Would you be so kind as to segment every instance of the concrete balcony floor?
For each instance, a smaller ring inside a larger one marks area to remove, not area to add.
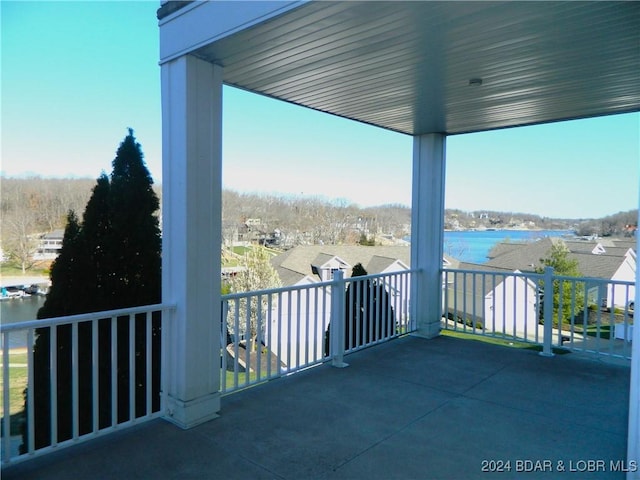
[[[260,479],[372,479],[573,478],[624,478],[624,473],[613,471],[609,462],[625,461],[630,367],[582,358],[573,353],[545,359],[534,352],[445,337],[428,340],[408,336],[347,356],[348,368],[339,369],[326,365],[224,397],[221,417],[186,432],[161,419],[2,470],[3,479]],[[483,461],[511,461],[510,473],[483,473]],[[529,471],[536,463],[516,465],[516,460],[542,461],[537,466],[548,471]],[[587,461],[605,461],[588,467]],[[560,461],[564,462],[564,473],[557,468]]]

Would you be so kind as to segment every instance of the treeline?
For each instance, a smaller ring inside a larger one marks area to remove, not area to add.
[[[331,200],[323,197],[245,193],[225,189],[222,193],[223,205],[223,241],[230,243],[238,239],[258,241],[277,232],[281,246],[291,246],[301,244],[348,244],[381,242],[385,239],[402,238],[410,234],[411,212],[409,207],[401,205],[383,205],[375,207],[362,208],[343,199]],[[46,178],[33,176],[24,178],[0,177],[1,248],[5,255],[24,268],[30,268],[41,235],[64,227],[68,211],[73,210],[80,217],[96,183],[95,179]],[[445,229],[459,229],[484,227],[511,228],[573,229],[580,235],[617,236],[630,235],[637,222],[637,210],[622,212],[601,219],[585,220],[553,219],[530,214],[489,211],[467,212],[448,208],[445,213]],[[161,186],[154,185],[155,192],[161,199]]]
[[[389,237],[402,238],[410,233],[410,208],[400,205],[386,205],[378,207],[361,208],[344,200],[331,200],[319,197],[274,195],[243,193],[225,189],[222,194],[223,202],[223,235],[226,242],[237,240],[240,232],[245,229],[245,239],[256,240],[275,231],[281,232],[286,245],[309,244],[354,244],[364,241],[373,242],[376,237],[383,234]],[[34,266],[33,256],[36,252],[42,235],[65,227],[68,211],[73,210],[80,218],[96,184],[96,179],[86,178],[46,178],[38,176],[16,178],[0,176],[0,226],[1,230],[0,245],[3,255],[25,270]],[[154,185],[155,192],[161,199],[161,186]]]
[[[447,209],[445,213],[445,229],[451,230],[477,228],[481,227],[502,229],[517,228],[525,228],[551,230],[557,230],[570,229],[576,224],[574,220],[550,218],[532,214],[517,212],[502,212],[487,210],[481,210],[469,212],[456,209]]]
[[[621,212],[598,219],[583,220],[578,223],[576,227],[576,234],[583,236],[589,236],[593,235],[604,236],[633,236],[637,228],[638,218],[638,209]]]
[[[34,176],[23,178],[0,177],[0,219],[2,256],[9,259],[22,268],[23,272],[34,265],[33,257],[37,250],[40,235],[64,227],[68,211],[82,212],[91,194],[91,190],[95,184],[95,179],[59,179]]]
[[[68,179],[48,178],[34,176],[22,178],[0,177],[0,210],[2,217],[3,236],[14,224],[20,223],[33,232],[41,231],[46,232],[63,227],[69,209],[79,212],[83,212],[96,180],[89,178]]]
[[[231,190],[224,190],[222,195],[223,201],[223,234],[225,242],[231,242],[238,234],[238,230],[246,226],[250,233],[271,233],[277,230],[282,236],[283,243],[288,245],[305,244],[354,244],[360,242],[363,234],[369,239],[379,235],[401,238],[410,233],[410,208],[399,205],[385,205],[377,207],[362,208],[344,200],[329,200],[321,197],[276,195],[241,193]]]

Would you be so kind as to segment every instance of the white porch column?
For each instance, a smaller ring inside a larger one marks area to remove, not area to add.
[[[632,341],[632,351],[630,385],[629,410],[628,431],[627,462],[629,469],[627,476],[627,480],[640,480],[640,322],[634,322]],[[634,306],[639,304],[640,298],[640,270],[636,267],[635,293]],[[640,251],[640,238],[636,230],[636,252]],[[640,226],[640,215],[639,213],[638,223]]]
[[[162,254],[163,302],[178,306],[171,319],[165,351],[167,372],[168,413],[167,419],[184,428],[189,428],[216,417],[220,407],[220,337],[221,327],[220,266],[221,230],[222,83],[222,68],[191,56],[185,55],[161,65],[162,85],[163,188],[163,250]]]
[[[417,328],[416,335],[431,338],[439,335],[442,309],[442,278],[440,272],[442,267],[444,214],[445,168],[446,155],[445,150],[446,138],[444,134],[433,133],[414,137],[412,199],[411,264],[411,268],[418,268],[422,270],[411,284],[411,314]]]

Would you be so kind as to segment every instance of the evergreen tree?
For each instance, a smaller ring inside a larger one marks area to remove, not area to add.
[[[38,318],[46,318],[76,314],[85,312],[89,283],[87,279],[87,266],[83,236],[75,213],[71,211],[68,215],[61,252],[52,265],[50,277],[52,284],[44,304],[38,312]],[[36,341],[34,347],[34,401],[35,445],[37,449],[51,443],[51,423],[50,418],[51,392],[50,387],[51,349],[50,345],[51,327],[36,329]],[[71,438],[71,408],[72,404],[71,379],[71,328],[67,325],[55,327],[56,341],[56,356],[58,388],[55,393],[58,407],[57,417],[58,431],[58,438],[63,439]],[[81,401],[80,410],[83,414],[92,410],[86,406],[86,401]],[[86,325],[79,329],[80,336],[86,336]],[[25,442],[21,449],[24,454],[26,443],[26,425],[23,434]],[[82,346],[82,354],[86,354],[86,342],[79,342]],[[80,389],[86,389],[87,381],[80,381]],[[84,375],[80,377],[86,379],[86,362],[82,367]]]
[[[161,277],[159,273],[161,268],[161,240],[157,217],[155,213],[159,208],[159,201],[152,187],[153,181],[144,163],[141,147],[136,141],[130,128],[129,133],[120,146],[113,162],[113,171],[111,175],[111,189],[109,199],[111,213],[111,249],[113,266],[111,270],[117,274],[112,275],[113,284],[112,289],[119,297],[117,301],[120,307],[125,307],[137,305],[159,303],[160,299]]]
[[[160,203],[152,188],[153,182],[145,165],[140,147],[129,128],[129,134],[120,145],[113,163],[111,179],[104,174],[98,178],[80,224],[73,211],[69,214],[61,252],[51,269],[51,287],[44,304],[38,313],[40,319],[159,303],[161,299],[161,239],[156,212]],[[78,349],[79,430],[82,435],[93,430],[92,418],[94,411],[99,417],[99,429],[111,425],[112,400],[111,393],[113,382],[117,385],[117,423],[131,420],[129,405],[130,366],[129,352],[130,318],[126,316],[116,320],[116,338],[112,338],[111,318],[98,320],[98,405],[93,404],[93,385],[92,352],[93,323],[85,322],[78,326]],[[34,409],[35,448],[41,448],[51,443],[51,426],[50,355],[52,328],[37,328],[34,349]],[[148,382],[152,383],[152,408],[155,412],[159,407],[160,369],[160,317],[156,314],[151,321],[152,378],[146,378],[146,314],[136,316],[134,333],[136,384],[134,416],[146,413],[146,391]],[[72,328],[68,325],[54,327],[57,368],[57,442],[73,437],[72,406],[74,402],[72,391]],[[23,429],[23,452],[27,443],[28,426]],[[112,379],[111,364],[116,361],[117,379]],[[112,358],[112,343],[117,340],[116,359]]]
[[[84,305],[80,305],[78,296],[85,297],[87,293],[86,271],[87,265],[84,244],[84,239],[81,233],[81,227],[75,213],[70,211],[67,217],[67,223],[63,238],[63,243],[59,255],[52,265],[50,273],[51,287],[43,305],[38,313],[38,318],[49,318],[55,316],[63,316],[76,314],[84,312]]]
[[[393,307],[385,285],[381,280],[364,279],[350,282],[349,286],[346,291],[345,302],[345,349],[356,348],[381,339],[387,338],[395,333],[396,325]],[[358,263],[352,268],[351,278],[369,275],[362,264]],[[325,334],[325,355],[330,355],[330,323]]]
[[[110,185],[108,176],[103,173],[97,180],[91,196],[85,208],[83,219],[82,231],[84,239],[88,282],[91,286],[91,292],[87,295],[90,299],[92,304],[87,306],[83,311],[98,311],[111,309],[113,292],[108,291],[108,278],[114,272],[108,262],[110,233],[111,229],[111,211],[109,207]]]

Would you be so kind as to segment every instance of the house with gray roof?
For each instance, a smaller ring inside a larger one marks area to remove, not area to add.
[[[444,316],[448,321],[462,323],[469,327],[488,333],[496,333],[511,337],[533,338],[538,329],[538,288],[536,282],[528,278],[518,270],[464,262],[460,262],[454,270],[444,271],[445,287],[443,291]]]
[[[626,307],[635,295],[636,252],[634,248],[628,247],[630,242],[613,240],[607,242],[593,241],[564,240],[559,238],[545,238],[534,242],[518,244],[503,244],[492,250],[492,256],[485,266],[517,270],[524,272],[534,272],[543,267],[542,259],[547,258],[553,245],[562,244],[569,250],[569,258],[576,260],[581,276],[593,279],[587,286],[590,303],[596,303],[609,308],[616,307]],[[628,282],[628,284],[616,282]]]
[[[551,238],[545,238],[533,242],[525,243],[500,243],[491,250],[488,263],[481,265],[461,262],[455,268],[460,270],[445,272],[444,300],[445,316],[449,321],[463,322],[469,327],[478,327],[490,332],[529,337],[537,332],[539,316],[538,298],[539,290],[535,279],[527,278],[525,274],[535,272],[543,267],[542,259],[547,258],[554,245],[563,244],[569,251],[569,258],[576,260],[581,276],[585,277],[584,284],[588,303],[608,308],[626,308],[635,296],[635,285],[636,253],[634,248],[629,247],[630,242],[609,240],[605,242]]]
[[[58,256],[62,248],[64,233],[64,229],[57,229],[45,234],[41,237],[36,251],[33,256],[33,259],[39,261],[55,260]]]
[[[369,274],[389,272],[393,265],[398,268],[409,269],[410,261],[410,246],[372,246],[346,245],[312,245],[310,246],[297,246],[273,258],[270,262],[280,276],[283,286],[297,285],[301,281],[327,281],[332,279],[332,272],[339,270],[348,278],[354,265],[358,263],[362,264]],[[289,272],[296,272],[298,275],[293,275]]]
[[[283,286],[302,287],[281,293],[277,302],[272,309],[270,330],[274,345],[280,345],[279,358],[290,367],[297,367],[322,358],[324,350],[324,337],[331,314],[331,286],[326,283],[332,279],[335,271],[341,271],[345,278],[349,278],[354,266],[360,262],[369,274],[391,273],[408,271],[410,263],[410,246],[357,246],[313,245],[311,246],[298,246],[272,258],[271,263],[279,276]],[[410,282],[409,275],[398,277],[384,277],[381,281],[390,296],[396,318],[401,319],[408,317]],[[310,321],[301,322],[297,321],[300,312],[307,312]],[[444,259],[446,265],[453,265],[453,259]]]

